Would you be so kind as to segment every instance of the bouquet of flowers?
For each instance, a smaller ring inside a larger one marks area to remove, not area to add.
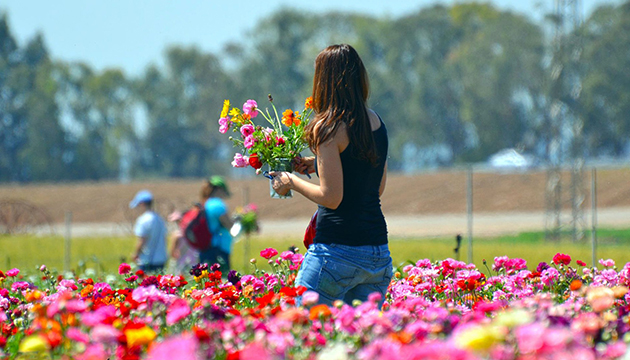
[[[257,206],[253,202],[243,207],[237,207],[234,214],[235,220],[239,222],[241,227],[240,231],[247,235],[251,234],[253,232],[257,232],[259,229],[257,218]]]
[[[301,113],[288,109],[284,111],[281,118],[273,102],[273,98],[269,94],[269,98],[273,111],[272,115],[268,109],[261,110],[255,100],[248,100],[243,104],[242,109],[231,107],[230,100],[225,100],[219,122],[219,132],[224,134],[231,130],[238,135],[230,137],[236,147],[242,150],[234,155],[233,166],[242,168],[250,166],[255,169],[257,174],[261,174],[263,165],[268,165],[269,170],[291,171],[291,161],[298,156],[308,146],[303,138],[304,130],[312,113],[312,97],[306,98],[305,107]],[[268,122],[267,126],[257,125],[252,120],[260,114]]]

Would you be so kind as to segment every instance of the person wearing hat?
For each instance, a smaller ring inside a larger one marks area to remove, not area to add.
[[[220,271],[226,276],[230,269],[230,256],[232,245],[232,236],[229,230],[233,226],[233,222],[230,217],[228,207],[224,200],[231,196],[224,178],[220,176],[213,176],[203,183],[200,195],[203,203],[209,229],[212,234],[212,244],[208,249],[201,251],[199,257],[200,263],[206,263],[211,266],[216,263],[220,265]]]
[[[137,219],[134,226],[134,234],[138,237],[138,242],[132,259],[137,263],[140,269],[146,272],[158,272],[162,270],[167,260],[166,238],[167,234],[167,230],[164,220],[152,209],[153,205],[153,195],[148,190],[141,190],[135,196],[128,206],[132,209],[139,208],[143,212]]]

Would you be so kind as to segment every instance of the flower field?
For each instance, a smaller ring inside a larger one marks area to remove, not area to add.
[[[0,272],[0,359],[258,359],[624,359],[630,339],[630,293],[630,263],[618,269],[613,260],[601,260],[595,269],[560,252],[547,262],[530,266],[520,258],[497,257],[481,269],[453,259],[432,262],[426,259],[405,267],[392,280],[382,309],[378,308],[379,297],[373,296],[365,303],[317,305],[317,294],[292,286],[303,255],[289,251],[279,254],[275,249],[264,249],[259,260],[271,263],[274,271],[268,272],[257,269],[257,262],[252,260],[252,274],[239,274],[233,271],[223,280],[217,266],[197,265],[186,275],[147,275],[121,263],[118,273],[95,279],[82,275],[67,279],[42,266],[37,277],[24,277],[18,268]],[[296,297],[301,295],[303,304],[295,307]]]

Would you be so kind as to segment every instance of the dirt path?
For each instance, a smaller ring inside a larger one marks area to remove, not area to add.
[[[459,233],[466,236],[468,227],[467,214],[443,214],[439,215],[390,215],[386,217],[390,237],[426,237],[453,236]],[[514,234],[526,231],[539,231],[544,229],[544,212],[503,212],[501,213],[478,213],[473,215],[473,234],[477,236],[490,236],[506,234]],[[288,237],[301,238],[309,218],[295,218],[286,220],[276,219],[262,220],[260,235],[266,238],[271,237],[284,238]],[[77,237],[94,236],[123,236],[129,234],[129,230],[118,223],[75,223],[72,227],[72,235]],[[630,226],[630,207],[621,207],[602,209],[598,210],[597,217],[598,226],[610,228],[626,228]],[[54,230],[59,234],[64,234],[65,230],[63,224],[57,224]],[[586,217],[588,229],[592,225],[590,212]],[[565,215],[567,223],[570,214]]]

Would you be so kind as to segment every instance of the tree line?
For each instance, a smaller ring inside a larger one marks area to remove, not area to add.
[[[149,65],[140,76],[129,76],[117,68],[95,71],[87,63],[52,60],[42,34],[37,34],[25,44],[19,44],[11,34],[9,14],[0,14],[0,182],[61,181],[118,179],[203,177],[211,173],[227,173],[232,152],[230,142],[216,130],[224,98],[237,105],[254,98],[263,109],[270,92],[277,107],[300,109],[311,90],[315,55],[330,43],[350,43],[359,51],[369,72],[371,91],[369,103],[386,122],[390,137],[390,167],[394,170],[422,161],[441,166],[482,160],[501,149],[515,147],[545,160],[551,140],[549,128],[553,47],[549,21],[538,23],[525,16],[495,8],[489,4],[461,3],[448,6],[438,4],[398,18],[382,18],[349,13],[308,14],[289,9],[279,11],[257,23],[243,43],[228,43],[219,53],[204,52],[196,47],[173,46],[165,50],[164,66]],[[585,156],[623,156],[627,154],[630,119],[630,2],[600,6],[578,28],[580,42],[579,65],[580,101],[570,105],[583,122],[581,148]]]

